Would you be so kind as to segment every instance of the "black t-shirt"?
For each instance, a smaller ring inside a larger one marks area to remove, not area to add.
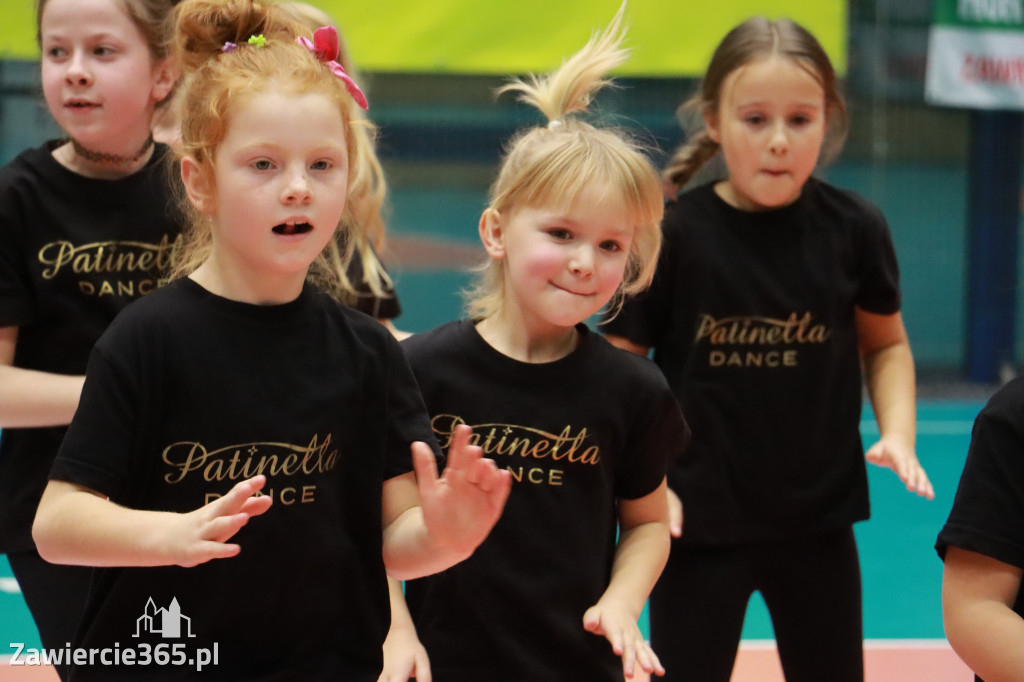
[[[84,375],[90,349],[118,312],[135,299],[153,289],[168,263],[170,249],[180,230],[181,220],[173,200],[164,145],[158,145],[150,161],[138,172],[116,181],[86,178],[60,165],[50,152],[62,143],[54,142],[25,151],[0,170],[0,327],[18,326],[15,367],[69,375]],[[33,548],[30,527],[49,469],[67,427],[20,429],[6,428],[0,437],[0,553]]]
[[[382,553],[381,497],[384,480],[411,471],[410,444],[414,439],[434,443],[425,408],[400,347],[383,327],[370,318],[308,288],[293,302],[270,306],[251,305],[217,297],[189,279],[181,279],[145,297],[119,316],[97,344],[91,358],[81,402],[50,476],[85,486],[128,508],[182,512],[197,509],[244,479],[261,472],[269,477],[264,491],[275,499],[272,508],[237,533],[241,555],[193,567],[98,569],[76,645],[81,648],[134,646],[137,619],[175,603],[189,620],[194,638],[178,640],[190,648],[219,646],[219,664],[205,674],[222,680],[304,679],[376,681],[382,665],[381,646],[389,625],[389,607]],[[76,668],[71,679],[175,679],[188,674],[187,667],[151,666],[145,669]]]
[[[616,540],[616,499],[638,499],[658,488],[670,460],[682,452],[689,434],[678,405],[656,367],[649,361],[614,348],[581,325],[582,340],[575,352],[555,362],[538,364],[522,363],[499,353],[482,339],[469,321],[459,321],[404,340],[403,345],[424,396],[435,434],[444,450],[456,425],[464,423],[474,427],[474,440],[497,465],[513,473],[513,489],[500,521],[472,557],[440,574],[407,583],[407,599],[421,639],[430,656],[434,680],[441,682],[547,682],[621,680],[621,665],[606,639],[586,632],[581,625],[584,612],[598,601],[608,584]]]
[[[939,534],[935,547],[940,557],[944,559],[947,547],[953,546],[991,557],[1005,564],[1024,569],[1024,378],[1017,378],[996,392],[975,420],[969,450],[950,514]],[[1012,609],[1024,618],[1024,590],[1020,591]]]
[[[795,204],[763,212],[741,211],[724,202],[709,183],[683,194],[665,211],[663,252],[651,290],[626,304],[620,315],[602,329],[654,349],[654,361],[662,368],[693,429],[693,443],[668,478],[686,509],[683,543],[720,544],[765,540],[845,525],[869,517],[866,472],[859,430],[862,388],[854,306],[881,315],[899,311],[898,269],[887,225],[877,208],[853,194],[810,179]]]

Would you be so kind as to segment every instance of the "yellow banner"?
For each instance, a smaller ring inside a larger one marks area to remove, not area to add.
[[[603,28],[616,12],[620,0],[344,0],[318,0],[313,3],[333,16],[345,37],[357,65],[362,71],[506,74],[548,71],[582,46],[593,31]],[[700,76],[715,46],[729,29],[747,17],[760,14],[773,18],[788,17],[804,25],[821,41],[840,73],[846,73],[846,0],[630,0],[626,12],[632,58],[617,74],[639,76]],[[38,58],[32,0],[0,0],[0,58]]]

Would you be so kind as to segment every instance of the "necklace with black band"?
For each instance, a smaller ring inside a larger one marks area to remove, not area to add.
[[[132,156],[122,156],[100,152],[93,151],[86,148],[73,138],[71,140],[75,153],[81,157],[91,162],[114,165],[119,165],[125,167],[139,160],[154,144],[154,139],[151,133],[139,150]]]

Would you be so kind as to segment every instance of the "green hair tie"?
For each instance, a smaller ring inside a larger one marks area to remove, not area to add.
[[[259,35],[252,35],[248,40],[248,44],[252,45],[255,47],[260,48],[265,47],[266,43],[266,38],[261,34]]]

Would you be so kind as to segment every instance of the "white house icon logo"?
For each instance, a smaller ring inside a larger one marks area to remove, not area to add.
[[[167,608],[157,608],[150,596],[145,607],[144,614],[137,619],[136,633],[132,636],[138,638],[141,633],[147,633],[161,634],[163,638],[195,637],[191,630],[191,619],[181,614],[180,607],[175,597]],[[182,636],[182,625],[184,621],[186,634]]]

